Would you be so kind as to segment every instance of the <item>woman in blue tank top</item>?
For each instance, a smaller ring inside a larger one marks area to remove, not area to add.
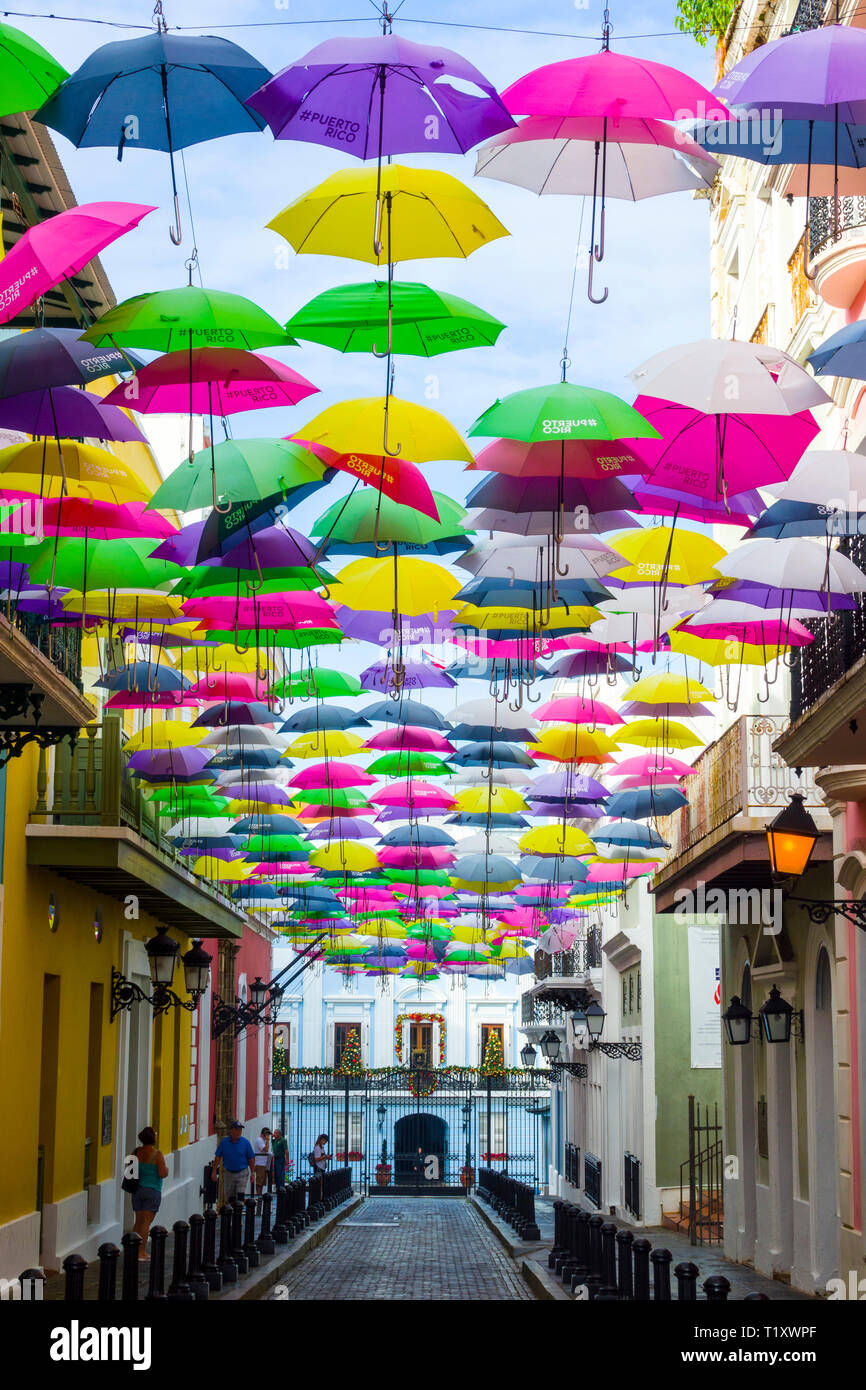
[[[134,1152],[138,1162],[138,1188],[132,1195],[132,1205],[135,1215],[134,1230],[141,1238],[139,1260],[147,1260],[146,1247],[148,1232],[161,1203],[162,1182],[169,1174],[163,1154],[156,1146],[156,1134],[153,1128],[148,1126],[139,1133],[139,1146]]]

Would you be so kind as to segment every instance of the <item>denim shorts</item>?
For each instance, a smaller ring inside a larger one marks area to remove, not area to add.
[[[140,1185],[136,1192],[132,1194],[132,1208],[134,1212],[146,1212],[157,1213],[161,1203],[161,1191]]]

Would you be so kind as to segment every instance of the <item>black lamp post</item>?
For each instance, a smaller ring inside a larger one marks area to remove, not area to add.
[[[557,1033],[549,1029],[539,1040],[539,1044],[543,1057],[553,1065],[558,1062],[561,1054],[561,1042]]]
[[[156,936],[144,943],[154,992],[149,996],[136,984],[116,970],[112,970],[110,1018],[112,1022],[119,1012],[130,1009],[134,1003],[146,1002],[151,1005],[155,1017],[168,1012],[173,1006],[192,1011],[197,1006],[200,996],[208,987],[211,956],[203,950],[201,940],[194,939],[192,947],[183,955],[184,981],[190,999],[181,1000],[171,987],[180,951],[179,943],[170,937],[166,926],[159,926]]]
[[[528,1041],[521,1050],[520,1054],[523,1065],[526,1069],[532,1069],[535,1065],[537,1056],[537,1052],[530,1041]]]

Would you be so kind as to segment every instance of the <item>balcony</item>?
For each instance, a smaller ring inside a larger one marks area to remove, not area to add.
[[[684,780],[688,804],[657,823],[660,834],[671,844],[667,859],[652,881],[657,911],[673,910],[683,889],[704,881],[706,888],[770,887],[765,829],[768,820],[786,805],[791,792],[800,791],[821,830],[829,830],[829,819],[824,801],[809,771],[799,778],[773,747],[789,723],[782,717],[748,715],[740,717],[694,762],[695,774]],[[830,857],[829,836],[822,836],[814,854],[817,859]]]
[[[551,954],[536,950],[534,961],[536,983],[523,995],[523,1012],[539,1008],[538,1022],[524,1020],[522,1030],[531,1036],[534,1028],[542,1032],[548,1027],[565,1030],[567,1018],[587,992],[597,993],[598,975],[594,980],[592,972],[600,969],[602,961],[601,928],[597,924],[583,931],[569,950]],[[546,1005],[562,1016],[547,1018],[541,1011]]]
[[[831,614],[828,618],[807,624],[816,635],[813,643],[797,651],[791,670],[791,724],[780,735],[775,744],[776,751],[790,766],[853,766],[866,763],[866,747],[863,736],[866,725],[866,604],[862,595],[854,595],[856,608]],[[866,565],[866,535],[842,539],[839,548],[859,567]]]
[[[849,309],[866,281],[866,196],[843,196],[836,200],[832,197],[810,198],[809,254],[815,289],[825,302],[836,308]]]
[[[45,747],[40,749],[35,802],[25,833],[28,866],[46,869],[122,901],[133,896],[141,909],[170,926],[194,936],[239,938],[249,917],[210,882],[190,873],[187,864],[161,833],[154,805],[142,795],[140,784],[128,774],[123,746],[125,739],[119,718],[108,715],[101,724],[89,723],[76,747],[57,746],[51,780]]]
[[[46,746],[74,734],[93,717],[93,707],[82,695],[80,634],[76,629],[51,627],[43,618],[22,614],[12,619],[0,613],[0,764],[19,754],[28,743],[36,741]]]
[[[567,1020],[567,1016],[560,1003],[551,1000],[543,1001],[537,999],[530,993],[525,993],[521,998],[521,1018],[522,1032],[535,1027],[543,1030],[553,1026],[565,1027]]]

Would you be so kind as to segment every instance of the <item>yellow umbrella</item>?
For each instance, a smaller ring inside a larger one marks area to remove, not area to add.
[[[477,813],[492,812],[510,814],[528,810],[528,806],[522,795],[510,788],[493,786],[491,790],[486,784],[458,792],[456,796],[457,805],[460,812]]]
[[[189,724],[179,720],[164,719],[150,724],[132,735],[125,744],[125,751],[130,754],[145,748],[151,750],[169,750],[198,744],[208,731],[205,727],[194,728]]]
[[[538,738],[537,742],[528,745],[528,751],[542,754],[562,762],[596,761],[617,749],[619,742],[600,730],[591,731],[574,724],[566,728],[556,727],[546,729]]]
[[[673,585],[697,584],[721,577],[713,565],[728,553],[719,544],[703,533],[663,526],[626,531],[614,536],[610,541],[611,547],[629,560],[627,565],[611,571],[610,576],[627,582],[650,583],[665,579]]]
[[[354,733],[337,730],[312,730],[298,736],[287,748],[282,756],[286,758],[310,759],[315,758],[344,757],[364,750],[364,739]],[[298,802],[303,799],[299,795]]]
[[[387,612],[394,611],[411,616],[445,608],[461,586],[461,581],[440,566],[412,557],[396,557],[392,559],[361,559],[353,561],[342,569],[330,589],[331,601],[355,609]]]
[[[389,394],[388,398],[381,397],[365,398],[342,401],[324,410],[295,434],[295,438],[322,445],[340,454],[357,454],[378,457],[382,455],[385,426],[385,409],[387,404],[387,432],[394,451],[391,455],[419,463],[450,460],[472,463],[473,456],[465,440],[442,414]],[[370,481],[375,483],[378,479],[372,474]]]
[[[560,823],[552,825],[535,827],[520,839],[519,846],[521,850],[538,855],[577,856],[592,853],[595,849],[594,842],[582,831],[576,827]]]
[[[285,815],[287,811],[286,803],[269,803],[244,799],[232,799],[225,808],[225,815],[240,816],[258,814],[264,814]]]
[[[376,167],[341,169],[288,205],[267,224],[287,240],[297,252],[341,256],[381,265],[405,260],[435,257],[466,258],[483,244],[509,234],[478,195],[452,176],[436,170],[390,165],[381,168],[381,183]]]
[[[359,934],[372,938],[372,945],[378,938],[385,938],[398,940],[407,938],[407,929],[403,924],[392,919],[383,917],[370,919],[356,925]]]
[[[106,618],[114,622],[127,622],[135,625],[150,622],[171,622],[179,616],[182,599],[165,594],[159,590],[139,590],[105,589],[90,591],[84,594],[72,590],[61,599],[64,609],[74,612],[83,612],[90,616]]]
[[[356,841],[337,840],[326,846],[312,851],[309,857],[310,864],[322,869],[352,872],[362,872],[378,866],[379,860],[374,851]]]
[[[646,747],[664,746],[672,749],[702,746],[703,740],[678,721],[661,718],[645,718],[626,723],[619,731],[618,737],[623,743]]]
[[[697,681],[679,673],[658,673],[643,677],[626,693],[625,698],[629,701],[637,701],[647,704],[689,704],[715,700],[714,694]]]
[[[192,870],[195,874],[209,878],[216,881],[240,881],[248,878],[253,871],[253,865],[243,860],[237,860],[225,861],[205,855],[195,859],[192,866]]]
[[[533,632],[537,630],[552,631],[563,629],[571,631],[580,628],[589,628],[590,624],[603,616],[596,607],[575,605],[568,608],[553,608],[548,611],[534,613],[524,608],[483,608],[468,603],[459,610],[459,624],[481,629],[507,628]]]
[[[36,493],[45,498],[74,497],[124,503],[133,500],[146,500],[151,494],[130,467],[108,450],[70,440],[47,440],[17,443],[0,450],[0,489]]]
[[[739,639],[709,639],[672,629],[668,633],[671,651],[691,656],[711,666],[736,665],[764,666],[775,660],[783,653],[789,650],[788,645],[754,645],[741,643]]]

